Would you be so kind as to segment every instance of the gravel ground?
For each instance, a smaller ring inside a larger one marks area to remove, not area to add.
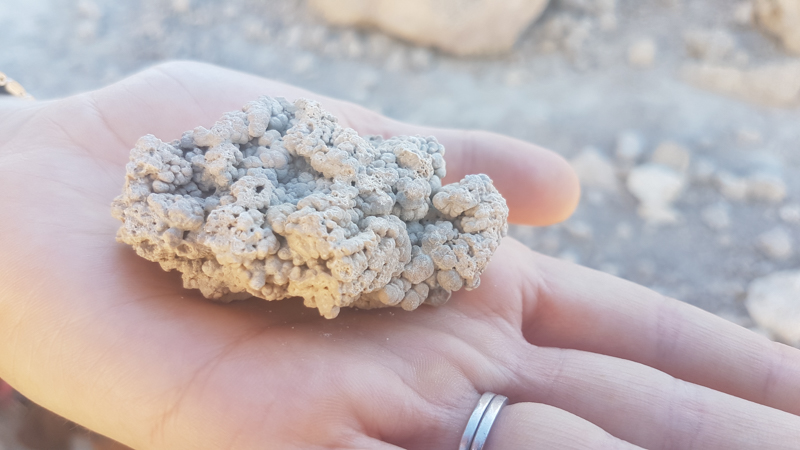
[[[601,0],[554,0],[541,18],[524,33],[511,54],[492,58],[460,59],[400,42],[378,32],[328,27],[298,0],[142,0],[138,2],[48,0],[29,2],[0,0],[0,69],[22,83],[38,99],[51,99],[101,87],[160,61],[186,59],[204,61],[288,82],[323,94],[352,101],[401,120],[437,126],[492,130],[546,146],[573,160],[584,180],[584,197],[574,217],[564,224],[546,228],[512,227],[511,234],[534,249],[626,278],[768,334],[751,320],[744,305],[751,280],[798,265],[800,233],[800,109],[781,99],[740,91],[730,98],[696,86],[713,86],[715,82],[690,71],[705,64],[723,65],[739,73],[771,66],[791,67],[800,60],[785,53],[779,43],[747,22],[738,3],[724,0],[669,1]],[[632,176],[653,160],[670,176]],[[800,72],[788,72],[787,80],[800,81]]]

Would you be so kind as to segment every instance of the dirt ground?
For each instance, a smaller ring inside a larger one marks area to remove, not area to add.
[[[800,242],[800,110],[792,91],[775,94],[724,88],[729,76],[779,66],[788,83],[800,80],[791,69],[800,59],[785,52],[779,42],[749,21],[740,3],[728,0],[617,0],[554,0],[508,55],[489,58],[458,58],[415,47],[375,31],[329,27],[297,0],[142,0],[134,3],[109,0],[0,0],[0,70],[22,83],[40,101],[102,87],[156,63],[176,59],[200,60],[291,83],[322,94],[348,100],[401,120],[436,126],[491,130],[543,145],[573,160],[584,176],[584,196],[576,213],[567,223],[545,228],[512,227],[511,234],[535,250],[617,275],[697,306],[767,335],[771,331],[755,325],[744,305],[748,284],[758,277],[797,267],[800,260],[794,244]],[[680,189],[677,194],[658,193],[659,186],[632,187],[630,174],[650,160],[670,168]],[[0,410],[0,450],[20,449],[7,431],[22,408]],[[664,196],[655,211],[641,208],[637,189]],[[729,71],[717,76],[708,67],[724,67]]]

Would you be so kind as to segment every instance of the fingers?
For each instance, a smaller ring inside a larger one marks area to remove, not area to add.
[[[544,403],[567,411],[595,424],[615,436],[633,444],[653,450],[678,448],[727,449],[796,449],[800,440],[800,417],[677,379],[655,369],[633,362],[581,351],[549,348],[538,348],[531,346],[525,353],[515,381],[501,391],[516,401]]]
[[[201,124],[209,126],[227,111],[239,109],[245,103],[261,95],[284,96],[291,99],[305,97],[317,99],[346,126],[354,128],[362,134],[377,134],[385,136],[404,134],[434,135],[445,145],[448,168],[447,182],[454,182],[471,173],[486,173],[494,180],[498,189],[508,201],[511,211],[510,221],[535,225],[546,225],[566,219],[576,207],[580,193],[577,177],[567,162],[555,153],[522,141],[488,132],[438,129],[411,125],[392,120],[357,105],[325,97],[302,89],[250,75],[199,63],[167,63],[129,78],[93,94],[97,109],[115,129],[122,142],[128,142],[128,148],[142,135],[150,133],[164,140],[176,139],[184,131]]]
[[[555,407],[538,403],[517,403],[506,407],[501,411],[491,431],[484,450],[547,449],[557,450],[577,449],[636,449],[641,448],[613,436],[597,426],[575,415]]]
[[[656,368],[675,377],[794,414],[800,414],[800,351],[768,340],[695,307],[662,296],[641,286],[595,271],[528,252],[520,252],[521,264],[528,266],[529,288],[526,292],[523,331],[528,341],[537,345],[584,350],[630,360]]]

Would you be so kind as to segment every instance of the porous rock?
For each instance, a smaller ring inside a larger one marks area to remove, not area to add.
[[[309,0],[309,4],[330,23],[341,26],[360,26],[375,27],[387,33],[422,46],[432,46],[446,52],[458,55],[484,55],[508,52],[524,29],[541,14],[549,0],[335,0]]]
[[[169,144],[151,135],[142,137],[131,152],[123,194],[114,200],[112,214],[123,222],[116,239],[132,246],[140,256],[159,263],[163,269],[181,271],[185,288],[198,289],[209,299],[228,301],[256,296],[270,301],[296,296],[328,318],[336,317],[342,307],[371,308],[393,306],[414,310],[424,302],[438,305],[446,302],[453,290],[477,288],[481,274],[507,230],[507,205],[486,175],[469,175],[459,182],[442,186],[441,179],[445,176],[444,147],[432,137],[361,137],[353,130],[342,126],[315,101],[301,99],[292,104],[285,100],[262,97],[245,105],[241,111],[227,113],[209,129],[198,127]]]

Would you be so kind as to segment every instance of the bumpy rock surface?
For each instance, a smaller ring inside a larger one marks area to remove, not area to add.
[[[443,51],[459,55],[482,55],[508,52],[524,29],[540,15],[547,5],[548,0],[378,0],[310,0],[310,5],[332,24],[349,26],[358,25],[378,28],[387,33],[423,46],[433,46]]]
[[[294,103],[262,96],[239,111],[227,113],[210,129],[199,127],[183,134],[182,139],[166,143],[151,135],[142,137],[131,152],[124,193],[113,201],[113,216],[123,222],[116,239],[133,246],[140,256],[160,263],[164,270],[180,270],[186,288],[199,289],[207,298],[228,301],[256,296],[269,300],[303,296],[306,306],[316,308],[327,318],[336,317],[342,307],[370,308],[396,306],[412,311],[423,303],[442,305],[454,290],[477,288],[480,276],[507,229],[508,206],[486,175],[470,175],[457,183],[441,186],[445,174],[444,149],[433,137],[360,137],[354,130],[344,128],[316,102],[301,99]]]

